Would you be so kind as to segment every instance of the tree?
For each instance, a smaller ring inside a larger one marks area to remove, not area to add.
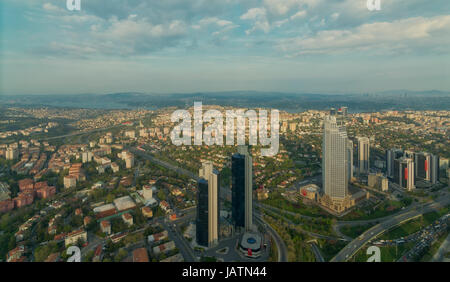
[[[114,200],[114,195],[110,193],[106,196],[106,203],[112,203]]]
[[[118,252],[118,254],[114,257],[114,261],[116,262],[120,262],[121,261],[128,256],[128,252],[123,248],[121,248]]]

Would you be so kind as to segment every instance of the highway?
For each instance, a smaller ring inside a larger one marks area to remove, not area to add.
[[[343,237],[342,238],[338,237],[330,236],[312,232],[305,230],[301,229],[299,231],[303,233],[312,237],[329,240],[334,240],[351,241]],[[297,224],[286,218],[283,219],[291,225],[292,225],[300,227],[301,225],[302,224]],[[265,209],[271,209],[269,208],[268,208],[264,205],[258,205],[260,208]],[[281,212],[275,208],[271,211]]]
[[[260,215],[255,212],[255,218],[259,223],[263,225],[270,235],[274,240],[276,245],[277,245],[278,255],[278,262],[287,262],[287,248],[284,241],[282,239],[276,231],[260,217]]]
[[[325,260],[320,252],[320,251],[316,244],[315,243],[311,243],[312,251],[314,252],[316,259],[317,262],[325,262]]]
[[[145,152],[132,147],[127,147],[125,148],[134,154],[139,156],[156,164],[171,170],[175,171],[181,175],[185,175],[197,181],[200,179],[197,175],[188,170],[178,167],[167,162],[156,158]]]
[[[387,219],[382,220],[380,223],[374,226],[366,231],[357,238],[352,241],[344,248],[333,258],[329,261],[334,262],[341,262],[346,261],[349,259],[360,249],[367,243],[373,239],[380,235],[386,231],[402,223],[420,215],[444,207],[450,203],[450,198],[448,195],[438,201],[426,204],[423,205],[423,208],[407,209],[397,214],[391,216]]]
[[[47,141],[61,138],[77,136],[78,135],[82,135],[97,132],[108,130],[118,127],[122,126],[121,123],[120,125],[116,125],[104,128],[95,129],[87,131],[80,131],[68,134],[57,136],[42,138],[37,139],[40,141]]]

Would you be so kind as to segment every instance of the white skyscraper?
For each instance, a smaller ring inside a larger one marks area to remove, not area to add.
[[[325,195],[329,196],[332,200],[344,200],[348,194],[348,145],[349,145],[346,131],[344,126],[338,126],[334,116],[326,116],[324,122],[324,133],[322,149],[323,150],[322,167],[323,188]]]
[[[219,205],[218,201],[219,193],[218,189],[219,185],[219,175],[218,171],[214,169],[212,162],[208,161],[202,163],[202,167],[199,171],[199,177],[200,177],[208,181],[208,236],[208,244],[209,246],[213,245],[218,242],[218,235],[219,227],[218,229],[219,219]]]
[[[353,142],[350,140],[348,140],[347,149],[348,171],[348,181],[352,181],[351,180],[353,177]]]

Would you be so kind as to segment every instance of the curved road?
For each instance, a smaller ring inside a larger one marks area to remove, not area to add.
[[[367,243],[373,239],[380,235],[386,231],[404,222],[428,212],[439,209],[446,206],[450,203],[450,198],[448,195],[438,201],[431,203],[425,204],[422,208],[418,209],[414,209],[403,211],[398,214],[391,216],[387,219],[369,229],[362,234],[357,238],[352,241],[344,248],[334,257],[329,261],[334,262],[341,262],[345,261],[349,259],[360,249]]]
[[[258,215],[255,212],[255,219],[261,223],[269,233],[274,240],[277,246],[278,254],[278,261],[281,262],[287,262],[287,248],[284,242],[277,232],[267,223]]]

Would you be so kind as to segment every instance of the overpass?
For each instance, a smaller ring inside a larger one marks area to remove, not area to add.
[[[353,240],[345,247],[334,257],[329,261],[334,262],[341,262],[346,261],[356,254],[365,244],[387,231],[405,222],[420,216],[425,213],[442,208],[450,203],[450,198],[448,195],[438,201],[432,203],[424,204],[421,209],[411,209],[389,217],[378,224],[372,227],[366,231],[358,237]]]

